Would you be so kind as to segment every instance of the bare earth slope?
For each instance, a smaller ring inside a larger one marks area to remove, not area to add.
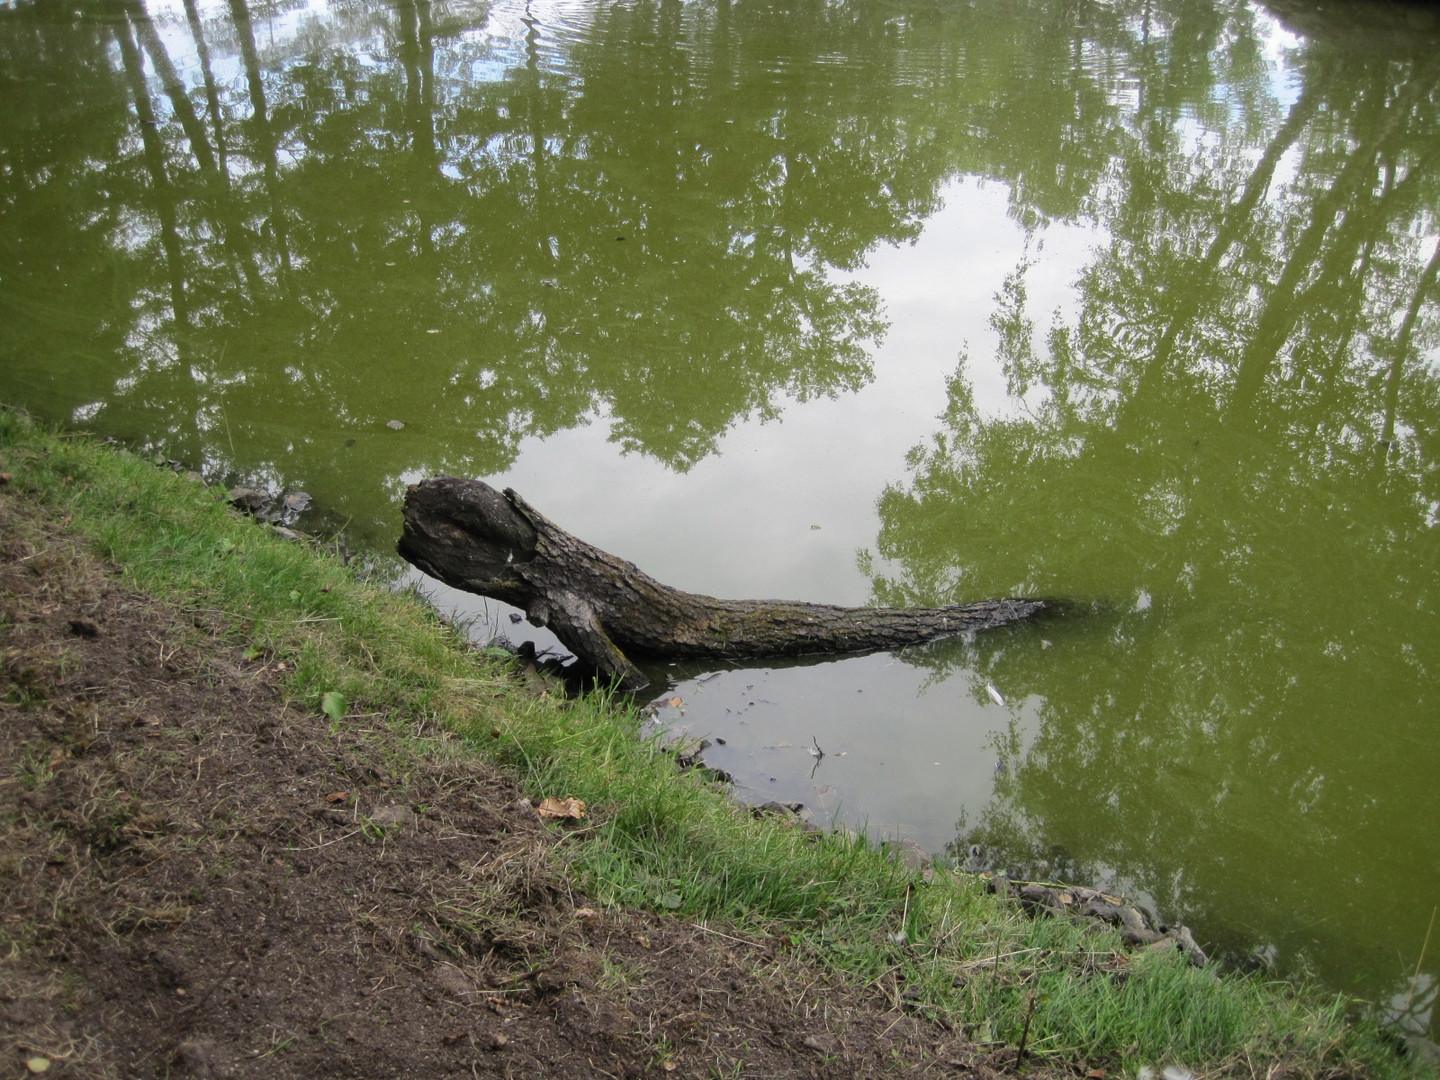
[[[758,1077],[985,1076],[1005,1067],[935,1024],[907,1014],[893,985],[858,991],[796,964],[780,943],[649,914],[602,909],[573,890],[554,851],[564,832],[542,823],[517,786],[436,733],[409,740],[372,715],[334,723],[285,704],[275,658],[247,657],[218,636],[237,614],[182,612],[131,592],[21,490],[0,485],[0,996],[0,1071],[9,1076],[156,1077]]]

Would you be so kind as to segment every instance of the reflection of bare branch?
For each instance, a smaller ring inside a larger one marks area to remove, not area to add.
[[[190,321],[181,246],[176,223],[175,202],[165,167],[165,151],[158,129],[158,124],[144,76],[142,59],[134,41],[129,21],[115,20],[112,28],[131,90],[143,146],[146,166],[151,178],[151,200],[159,221],[161,245],[165,253],[173,316],[178,324],[187,326]]]
[[[145,52],[149,57],[171,103],[172,110],[190,142],[192,153],[203,172],[213,173],[217,168],[215,158],[202,125],[187,94],[184,84],[155,28],[154,24],[140,0],[123,0],[126,12]]]
[[[229,6],[241,49],[252,106],[251,126],[254,132],[255,152],[262,164],[270,209],[269,226],[275,238],[280,260],[280,272],[287,285],[292,271],[286,216],[280,200],[279,172],[276,157],[276,140],[268,113],[263,79],[249,11],[245,0],[230,0]]]
[[[1391,360],[1386,382],[1384,404],[1384,422],[1379,447],[1378,460],[1384,462],[1393,443],[1402,372],[1411,355],[1413,335],[1423,303],[1435,287],[1440,271],[1440,241],[1437,241],[1435,249],[1417,284],[1399,330],[1390,348]]]
[[[213,129],[218,165],[221,175],[228,178],[228,170],[225,158],[225,146],[223,125],[217,85],[213,74],[210,50],[203,31],[203,26],[195,0],[184,0],[184,6],[199,60],[206,92],[207,104]]]
[[[1377,67],[1368,101],[1361,101],[1378,114],[1366,117],[1368,134],[1355,148],[1327,191],[1312,203],[1310,221],[1289,250],[1283,269],[1268,295],[1234,380],[1232,411],[1249,412],[1271,367],[1308,306],[1304,299],[1355,265],[1357,254],[1370,236],[1378,236],[1387,223],[1374,209],[1382,198],[1393,205],[1395,190],[1375,194],[1375,178],[1384,162],[1394,157],[1396,139],[1413,133],[1409,130],[1415,106],[1424,99],[1430,80],[1416,79],[1402,83],[1394,101],[1390,100],[1391,72]],[[1302,285],[1318,264],[1321,272],[1302,291]],[[1324,252],[1327,236],[1330,240],[1329,252]],[[1332,234],[1337,218],[1342,223]]]
[[[1255,209],[1270,186],[1277,165],[1307,127],[1315,113],[1321,97],[1318,79],[1308,84],[1269,143],[1248,178],[1239,196],[1227,209],[1204,256],[1195,264],[1150,360],[1141,376],[1142,383],[1147,383],[1167,369],[1177,336],[1192,322],[1211,293],[1211,283],[1223,259],[1253,225]]]
[[[252,245],[245,229],[235,218],[233,204],[229,197],[229,176],[208,141],[204,127],[194,109],[182,80],[141,0],[123,0],[127,13],[144,49],[161,80],[173,112],[187,136],[193,156],[210,189],[210,203],[220,226],[220,235],[250,288],[254,291],[260,279]],[[221,134],[218,100],[212,99],[217,137]],[[197,15],[192,27],[198,45],[204,46]],[[214,94],[214,83],[207,66],[205,75],[210,92]],[[208,59],[208,50],[201,55]],[[193,0],[186,1],[193,8]]]

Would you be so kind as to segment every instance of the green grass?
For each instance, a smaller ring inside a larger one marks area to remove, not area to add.
[[[1171,956],[1127,954],[1113,936],[1063,920],[1032,920],[986,894],[978,881],[942,870],[924,883],[861,838],[806,835],[782,823],[753,820],[702,779],[678,774],[661,746],[641,738],[639,713],[624,703],[597,694],[577,702],[534,698],[510,678],[506,662],[473,650],[418,599],[370,585],[324,551],[285,541],[228,509],[216,492],[87,439],[49,436],[18,414],[0,412],[0,470],[71,515],[72,526],[118,566],[131,586],[226,623],[237,641],[285,668],[291,698],[342,723],[383,722],[420,733],[441,724],[519,775],[532,795],[576,796],[590,805],[590,818],[555,850],[586,889],[603,903],[640,905],[726,923],[736,938],[778,938],[795,957],[825,965],[892,997],[895,1005],[942,1017],[980,1040],[1024,1044],[1032,1057],[1135,1073],[1142,1066],[1180,1065],[1201,1076],[1424,1076],[1418,1060],[1400,1056],[1382,1033],[1348,1018],[1353,1003],[1297,984],[1195,969]]]

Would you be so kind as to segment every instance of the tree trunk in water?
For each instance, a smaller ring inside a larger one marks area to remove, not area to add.
[[[1003,626],[1047,609],[1045,600],[1003,599],[937,608],[851,608],[787,601],[729,601],[681,591],[655,581],[632,564],[591,546],[556,526],[509,489],[502,494],[481,481],[438,476],[408,488],[399,554],[419,569],[456,588],[501,600],[524,610],[530,623],[549,628],[568,649],[626,690],[641,690],[649,681],[627,656],[658,658],[748,658],[870,651],[894,648],[960,632]]]

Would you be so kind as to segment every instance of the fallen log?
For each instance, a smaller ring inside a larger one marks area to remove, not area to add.
[[[901,647],[956,633],[998,627],[1046,610],[1045,600],[1001,599],[937,608],[856,608],[773,600],[723,600],[666,587],[626,561],[582,541],[550,522],[510,488],[501,493],[483,482],[441,476],[411,486],[406,493],[399,554],[422,571],[458,589],[494,598],[523,609],[531,624],[549,628],[566,647],[624,690],[642,689],[649,681],[630,658],[750,658],[872,651]]]

